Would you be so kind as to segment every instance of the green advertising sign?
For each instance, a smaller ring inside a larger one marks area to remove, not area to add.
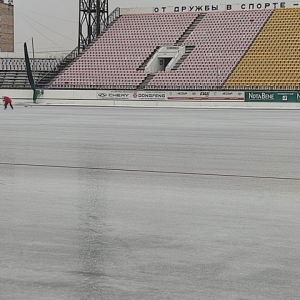
[[[270,92],[272,91],[253,91],[249,92],[245,92],[245,101],[248,102],[300,102],[300,92],[292,91]]]

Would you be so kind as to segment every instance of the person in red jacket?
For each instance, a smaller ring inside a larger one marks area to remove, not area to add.
[[[4,104],[4,109],[6,109],[8,105],[8,103],[13,110],[13,108],[12,101],[10,97],[6,96],[4,96],[2,97]]]

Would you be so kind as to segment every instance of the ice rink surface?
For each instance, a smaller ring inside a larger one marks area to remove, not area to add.
[[[221,110],[104,108],[55,107],[18,107],[14,110],[0,110],[0,300],[44,300],[179,299],[254,299],[300,299],[300,112],[281,110]]]

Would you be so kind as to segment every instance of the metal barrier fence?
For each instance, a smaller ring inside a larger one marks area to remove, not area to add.
[[[296,91],[300,90],[300,86],[232,86],[228,87],[218,86],[210,86],[212,85],[204,86],[201,85],[197,86],[192,85],[190,86],[169,86],[161,85],[159,86],[146,86],[145,90],[165,90],[176,91],[180,90],[187,91]],[[54,89],[84,89],[105,90],[137,90],[137,85],[102,85],[86,84],[82,85],[66,84],[62,84],[58,85],[48,87]]]

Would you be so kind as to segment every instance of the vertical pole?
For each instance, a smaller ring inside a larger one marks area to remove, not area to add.
[[[108,2],[107,0],[106,6],[106,10],[107,12],[106,17],[107,15],[106,20],[106,26],[110,25],[109,24],[109,18],[108,20],[109,14]]]
[[[81,0],[79,0],[79,15],[78,30],[78,54],[80,53],[81,45],[81,37],[82,31],[81,16]]]
[[[219,89],[219,67],[217,64],[217,89]]]
[[[92,39],[92,21],[91,19],[92,15],[91,17],[92,4],[92,0],[89,0],[89,4],[87,9],[88,17],[88,44],[91,43]]]
[[[36,79],[34,78],[35,70],[35,56],[34,43],[33,36],[32,38],[32,44],[33,58],[32,68],[33,72],[33,79]]]
[[[100,0],[97,0],[96,15],[96,37],[100,34],[100,30],[101,20],[100,15],[101,13]]]

